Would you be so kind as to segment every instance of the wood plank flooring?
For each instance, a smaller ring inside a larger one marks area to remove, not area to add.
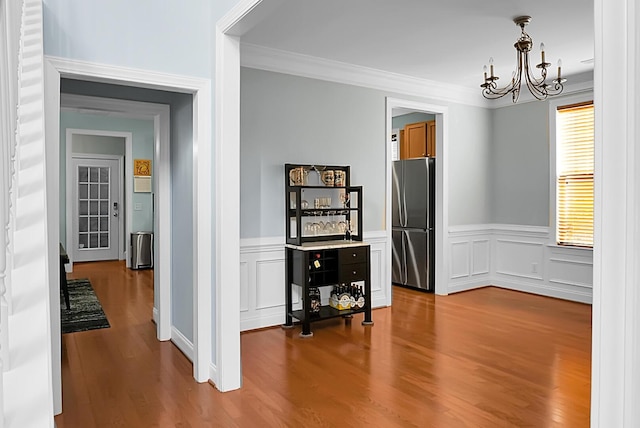
[[[394,427],[589,427],[590,393],[591,306],[489,287],[444,297],[393,287],[394,307],[373,310],[374,327],[362,327],[360,313],[350,323],[338,318],[312,324],[314,338],[299,339],[300,326],[287,331],[276,327],[241,334],[243,389],[222,394],[209,384],[197,384],[192,377],[192,365],[173,344],[155,340],[155,326],[151,320],[153,295],[151,271],[128,271],[122,262],[77,263],[70,278],[89,277],[111,324],[112,328],[63,335],[63,414],[55,418],[58,428],[125,427]]]

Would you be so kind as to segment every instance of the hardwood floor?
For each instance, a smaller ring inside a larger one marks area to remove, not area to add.
[[[193,381],[191,363],[169,342],[157,342],[152,317],[152,271],[128,271],[121,262],[79,263],[70,278],[89,277],[111,324],[111,328],[63,335],[63,414],[55,418],[58,428],[125,427],[341,427],[355,426],[392,427],[589,427],[590,392],[591,306],[489,287],[444,297],[393,287],[394,307],[373,310],[374,327],[361,327],[362,314],[355,316],[351,322],[335,319],[312,324],[313,339],[298,338],[299,327],[283,331],[280,327],[242,333],[243,389],[223,394],[210,385]]]

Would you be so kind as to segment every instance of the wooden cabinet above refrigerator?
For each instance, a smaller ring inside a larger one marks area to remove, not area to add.
[[[424,157],[436,157],[436,136],[435,131],[436,129],[435,120],[415,123],[405,125],[404,129],[400,133],[400,159],[406,159]]]

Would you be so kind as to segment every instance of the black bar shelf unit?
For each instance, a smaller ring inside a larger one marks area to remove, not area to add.
[[[372,325],[371,306],[370,246],[362,240],[362,186],[350,186],[350,166],[326,166],[295,164],[285,164],[286,261],[285,290],[286,304],[284,328],[292,328],[296,319],[302,324],[301,337],[311,337],[310,323],[336,317],[348,317],[360,313],[364,314],[363,325]],[[322,288],[354,283],[363,284],[364,306],[340,310],[329,305],[321,305],[316,313],[311,309],[310,288]],[[299,287],[302,300],[302,310],[293,310],[293,287]]]

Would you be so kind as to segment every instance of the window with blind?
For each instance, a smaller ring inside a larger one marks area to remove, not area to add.
[[[556,239],[558,245],[593,247],[593,202],[594,180],[594,109],[593,102],[557,107],[556,114]]]

